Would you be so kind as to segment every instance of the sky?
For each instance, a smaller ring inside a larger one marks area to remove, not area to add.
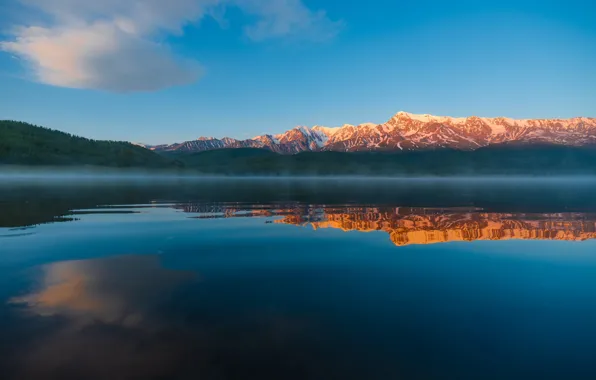
[[[596,3],[590,1],[508,0],[495,1],[387,0],[350,1],[340,0],[0,0],[0,119],[20,120],[92,138],[122,140],[152,144],[181,142],[202,136],[247,138],[266,133],[279,133],[299,125],[337,126],[367,122],[382,123],[399,111],[435,115],[534,118],[596,117]]]

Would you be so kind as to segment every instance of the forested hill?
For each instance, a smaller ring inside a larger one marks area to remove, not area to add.
[[[535,146],[502,144],[485,147],[472,151],[448,149],[402,152],[306,152],[293,155],[280,155],[267,150],[243,148],[214,150],[191,154],[174,155],[188,166],[204,173],[215,174],[246,175],[345,175],[398,176],[466,176],[489,175],[596,175],[596,147],[571,147],[551,145]]]
[[[22,122],[3,120],[0,124],[0,164],[37,165],[52,165],[130,167],[167,168],[181,166],[181,163],[146,149],[127,142],[101,141],[84,138]]]

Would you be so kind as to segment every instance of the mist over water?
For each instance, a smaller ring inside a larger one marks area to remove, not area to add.
[[[566,184],[596,182],[596,175],[524,175],[520,174],[514,175],[465,175],[446,175],[442,176],[430,175],[362,175],[358,174],[350,175],[227,175],[204,174],[189,170],[155,169],[125,168],[93,167],[43,167],[8,165],[1,165],[0,170],[0,181],[20,181],[43,182],[62,181],[75,183],[85,181],[118,181],[122,182],[141,181],[234,179],[239,180],[322,181],[330,181],[344,180],[353,182],[366,181],[384,181],[451,182],[458,184],[462,182],[481,183],[485,182],[510,183],[559,183]]]

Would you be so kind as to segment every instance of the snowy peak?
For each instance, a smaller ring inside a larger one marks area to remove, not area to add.
[[[432,122],[443,123],[453,125],[461,125],[479,123],[485,124],[494,128],[500,132],[504,132],[504,126],[523,127],[569,128],[575,128],[582,123],[588,124],[593,127],[596,122],[596,118],[576,117],[568,119],[515,119],[503,117],[498,117],[490,118],[474,116],[464,117],[436,116],[427,114],[414,114],[400,111],[391,120],[396,120],[405,121],[409,120],[421,123],[428,123]]]
[[[492,144],[515,142],[530,144],[537,143],[575,146],[596,145],[596,118],[578,117],[567,119],[514,119],[503,117],[486,118],[474,116],[463,117],[438,116],[427,114],[416,114],[400,111],[384,124],[366,123],[358,125],[345,124],[340,127],[315,126],[311,128],[304,126],[298,126],[285,132],[274,135],[260,135],[248,140],[238,140],[228,137],[221,139],[206,137],[178,144],[152,146],[153,150],[166,150],[200,151],[227,148],[262,148],[285,154],[292,154],[308,151],[376,151],[409,150],[446,148],[471,150]]]
[[[312,130],[323,134],[328,138],[334,135],[337,131],[341,129],[341,127],[330,127],[318,126],[314,126],[312,129]]]

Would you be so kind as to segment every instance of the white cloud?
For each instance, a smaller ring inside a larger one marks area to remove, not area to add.
[[[98,89],[117,92],[144,91],[157,90],[166,87],[191,83],[198,79],[201,71],[199,65],[194,62],[187,62],[173,55],[167,47],[127,32],[112,23],[100,22],[79,27],[53,28],[30,27],[19,30],[15,41],[2,43],[2,48],[26,60],[31,64],[35,77],[39,82],[64,87]]]
[[[226,7],[233,6],[257,18],[256,24],[246,26],[246,34],[251,40],[259,41],[271,38],[293,37],[314,40],[324,40],[334,37],[341,26],[340,22],[331,21],[323,11],[311,11],[299,0],[82,0],[21,0],[25,5],[40,12],[50,20],[47,25],[22,26],[15,29],[13,38],[8,41],[0,41],[0,49],[13,54],[29,63],[36,81],[52,85],[75,88],[97,89],[117,92],[152,91],[172,86],[192,83],[199,79],[202,70],[198,63],[176,56],[167,45],[158,41],[168,34],[182,34],[185,26]]]

